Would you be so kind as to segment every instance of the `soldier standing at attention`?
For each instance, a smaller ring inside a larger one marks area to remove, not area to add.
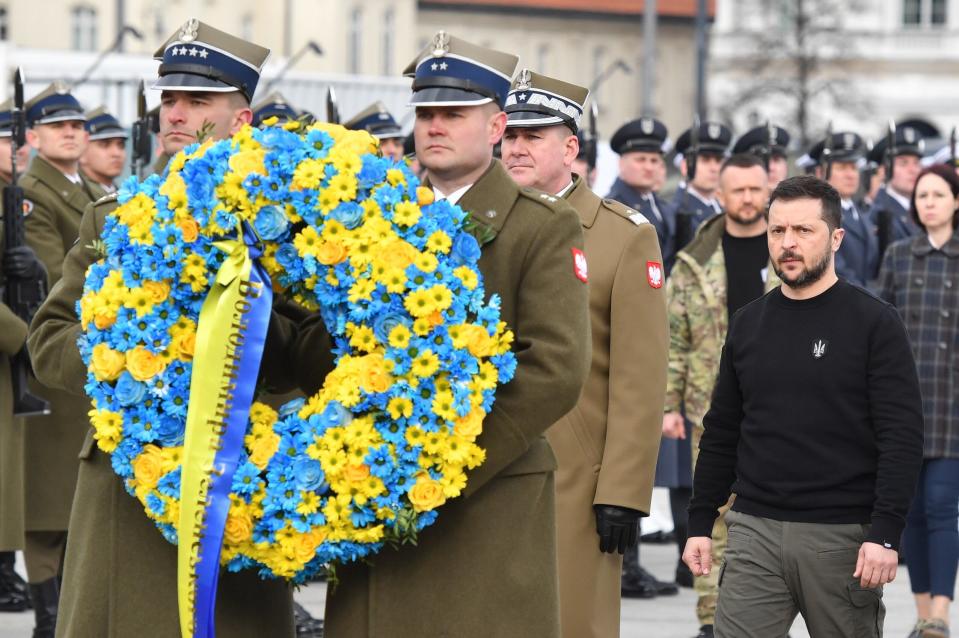
[[[619,175],[606,197],[638,211],[655,227],[667,275],[673,265],[674,251],[675,220],[668,204],[658,196],[657,190],[660,185],[660,177],[665,168],[664,154],[668,148],[666,126],[654,118],[644,117],[626,123],[616,131],[611,139],[611,149],[619,155]]]
[[[399,125],[381,101],[377,101],[361,111],[343,125],[347,128],[353,130],[366,130],[380,142],[380,148],[382,155],[399,162],[404,156],[403,142],[405,137]]]
[[[84,176],[99,186],[108,194],[116,190],[115,180],[123,173],[127,157],[126,150],[127,130],[121,126],[115,117],[108,113],[103,106],[87,113],[85,127],[89,137],[89,144],[80,159],[80,167]]]
[[[768,195],[766,174],[760,159],[752,155],[743,154],[729,157],[721,167],[718,196],[725,212],[707,221],[692,242],[678,254],[676,266],[667,284],[668,311],[670,326],[669,370],[662,428],[664,436],[684,439],[686,430],[681,409],[692,423],[692,459],[694,468],[703,429],[702,423],[716,379],[716,372],[729,317],[738,309],[778,284],[770,269],[764,212]],[[698,595],[696,614],[701,626],[698,638],[711,638],[719,587],[715,572],[695,579],[695,589]],[[718,565],[726,542],[726,527],[721,514],[712,531],[714,557]]]
[[[879,164],[893,169],[891,175],[885,175],[885,185],[878,192],[869,213],[870,220],[877,229],[879,240],[880,259],[888,246],[898,240],[922,233],[920,227],[914,223],[909,213],[910,201],[921,168],[921,161],[925,148],[925,143],[920,133],[914,128],[906,126],[896,128],[893,138],[895,148],[890,148],[888,135],[876,143],[870,155],[877,160]]]
[[[515,332],[516,377],[497,390],[494,408],[485,418],[477,444],[486,450],[486,462],[470,473],[464,495],[444,506],[435,524],[421,532],[416,547],[386,548],[370,564],[354,563],[338,567],[339,586],[327,596],[325,620],[329,635],[338,637],[445,636],[484,638],[491,636],[529,636],[556,638],[560,632],[556,539],[554,474],[557,460],[542,434],[575,406],[589,368],[588,279],[580,217],[562,198],[518,187],[492,153],[505,131],[507,116],[503,110],[518,57],[472,44],[441,31],[403,72],[414,77],[411,102],[416,109],[414,129],[417,156],[427,171],[435,199],[446,199],[468,211],[478,225],[482,245],[479,263],[487,295],[498,294],[502,300],[501,319]],[[293,367],[302,371],[301,388],[309,394],[321,386],[324,377],[310,363],[328,347],[329,339],[317,314],[301,325]]]
[[[649,514],[661,423],[660,411],[665,391],[668,339],[662,260],[654,227],[640,214],[613,200],[602,200],[590,190],[581,176],[570,173],[578,149],[577,130],[589,90],[523,69],[506,99],[507,127],[502,146],[504,164],[516,183],[564,198],[578,211],[583,229],[589,274],[592,362],[584,389],[575,408],[547,430],[547,438],[557,457],[556,487],[561,623],[563,636],[613,638],[619,635],[621,554],[636,541],[638,519]]]
[[[732,147],[732,154],[750,153],[759,157],[766,163],[770,192],[784,179],[788,176],[788,168],[787,151],[791,138],[790,134],[784,128],[770,124],[751,129],[741,136]]]
[[[51,415],[31,417],[25,424],[24,434],[25,544],[24,554],[30,590],[36,616],[35,638],[52,638],[56,622],[59,593],[59,580],[79,462],[77,457],[88,425],[89,402],[86,398],[45,387],[33,381],[31,385],[34,393],[49,400]],[[26,239],[46,267],[49,289],[60,279],[65,254],[77,240],[80,220],[86,206],[104,195],[104,190],[80,174],[79,161],[86,148],[88,135],[84,127],[85,117],[79,103],[62,83],[57,82],[26,103],[27,142],[38,152],[20,182],[24,191]]]
[[[78,429],[89,432],[80,452],[80,466],[63,573],[63,595],[57,635],[63,638],[150,636],[178,636],[176,547],[168,543],[112,470],[110,457],[96,447],[88,422]],[[238,131],[253,118],[249,103],[269,50],[190,19],[154,55],[162,62],[154,89],[161,90],[160,139],[165,156],[170,156],[196,141],[197,132],[210,125],[212,139],[222,139]],[[66,257],[62,278],[32,321],[29,344],[38,378],[46,384],[83,397],[87,371],[76,344],[81,328],[74,308],[82,293],[86,270],[98,257],[89,247],[99,237],[106,215],[118,207],[115,194],[101,199],[84,213],[78,240]],[[226,637],[294,637],[290,586],[282,581],[264,581],[251,571],[223,574],[219,580],[216,611],[217,634]],[[292,339],[289,327],[273,313],[261,370],[269,391],[288,391],[282,375],[289,369],[286,343]],[[191,49],[204,54],[205,66],[197,65]]]
[[[701,224],[721,211],[721,206],[716,197],[719,181],[720,168],[729,148],[732,137],[730,129],[722,124],[714,122],[701,122],[694,136],[692,127],[681,134],[676,143],[676,158],[679,162],[679,168],[686,181],[681,183],[671,203],[671,210],[676,226],[675,250],[679,251],[692,240]]]
[[[281,93],[275,91],[252,106],[253,115],[252,124],[255,127],[261,127],[264,121],[275,117],[277,126],[289,121],[298,119],[300,114]]]
[[[23,421],[13,417],[13,401],[10,372],[10,359],[26,345],[26,324],[0,298],[0,406],[0,612],[13,612],[26,610],[30,605],[25,581],[15,570],[15,550],[23,549],[24,540],[23,477]],[[0,282],[10,275],[29,276],[44,276],[39,260],[28,245],[9,251],[4,248],[2,225],[0,223],[0,266]],[[12,182],[13,171],[11,129],[13,103],[9,100],[0,106],[0,192]],[[18,172],[26,167],[29,155],[29,146],[20,146],[17,150],[16,164]]]

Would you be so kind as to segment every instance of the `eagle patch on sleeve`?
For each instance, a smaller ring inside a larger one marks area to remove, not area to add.
[[[583,282],[588,284],[588,266],[586,257],[582,250],[575,248],[570,248],[573,256],[573,267],[575,276]]]

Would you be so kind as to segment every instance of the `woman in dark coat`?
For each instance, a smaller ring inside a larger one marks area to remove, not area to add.
[[[953,168],[945,165],[934,165],[924,170],[917,180],[911,203],[911,218],[924,230],[923,234],[894,243],[885,254],[880,272],[880,296],[896,306],[907,328],[917,364],[922,394],[924,418],[924,459],[917,491],[907,519],[903,545],[919,619],[911,636],[919,638],[944,638],[948,636],[949,606],[953,597],[959,556],[959,532],[956,527],[959,516],[959,233],[955,230],[959,222],[959,178]]]

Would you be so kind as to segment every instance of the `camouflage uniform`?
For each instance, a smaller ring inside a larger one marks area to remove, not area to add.
[[[728,327],[727,302],[727,277],[722,242],[725,226],[725,214],[720,214],[703,223],[692,242],[679,252],[667,284],[668,311],[670,327],[670,343],[665,412],[679,412],[684,407],[686,418],[694,424],[692,442],[693,468],[698,456],[699,443],[703,430],[703,419],[708,409],[717,374],[722,349]],[[695,590],[698,595],[697,616],[701,625],[713,625],[718,593],[718,568],[707,576],[695,578]],[[714,525],[712,533],[712,549],[714,565],[719,565],[723,557],[727,539],[724,517],[728,505],[722,509]],[[766,283],[767,292],[780,284],[770,265]]]

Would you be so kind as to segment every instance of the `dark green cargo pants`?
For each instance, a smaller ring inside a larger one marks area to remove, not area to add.
[[[716,638],[783,638],[798,614],[802,614],[811,636],[815,638],[881,638],[885,612],[881,589],[863,589],[853,576],[859,551],[868,531],[868,525],[852,524],[822,524],[783,522],[730,511],[726,515],[728,543],[719,578],[719,596],[715,624]]]

